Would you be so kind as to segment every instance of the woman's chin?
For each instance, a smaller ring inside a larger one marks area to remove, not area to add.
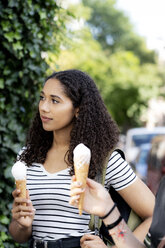
[[[44,131],[49,131],[47,132],[53,131],[52,128],[48,127],[45,127],[43,124],[43,127]]]

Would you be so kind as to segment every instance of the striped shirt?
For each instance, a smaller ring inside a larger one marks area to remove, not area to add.
[[[37,163],[33,163],[33,165],[27,168],[27,186],[33,206],[36,210],[36,211],[32,226],[32,234],[33,238],[47,240],[57,240],[63,238],[81,236],[86,233],[91,232],[88,227],[90,215],[85,212],[80,216],[78,213],[78,209],[74,207],[69,204],[70,195],[70,191],[71,177],[69,174],[69,168],[53,174],[49,173],[45,170],[43,165]],[[118,152],[114,151],[111,156],[107,166],[105,181],[105,187],[108,189],[111,184],[116,190],[120,190],[124,188],[133,183],[136,179],[136,175],[126,161],[122,159]]]

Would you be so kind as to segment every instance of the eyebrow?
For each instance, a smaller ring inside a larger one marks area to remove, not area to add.
[[[55,95],[50,95],[51,97],[61,99],[59,96]],[[45,94],[42,90],[41,93],[41,94]]]

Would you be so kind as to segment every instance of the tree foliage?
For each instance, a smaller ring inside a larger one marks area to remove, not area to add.
[[[119,10],[116,6],[116,0],[101,0],[103,1],[95,0],[83,0],[84,5],[91,8],[91,15],[87,22],[90,28],[94,38],[102,45],[103,49],[110,53],[122,50],[133,51],[135,55],[139,57],[141,63],[156,63],[156,55],[154,51],[147,49],[144,39],[138,35],[134,32],[134,28],[129,19],[123,11]]]
[[[33,111],[38,101],[38,96],[41,85],[43,84],[48,66],[43,57],[47,51],[53,50],[54,53],[58,53],[62,38],[65,33],[65,19],[69,16],[69,12],[63,9],[53,0],[42,1],[36,0],[27,0],[23,1],[17,0],[10,0],[6,1],[0,0],[0,75],[0,112],[1,116],[0,121],[0,157],[1,163],[0,186],[0,247],[18,247],[18,245],[13,243],[12,239],[8,235],[8,225],[10,220],[11,204],[12,200],[11,193],[14,188],[14,182],[11,176],[11,167],[16,157],[16,154],[25,142],[26,130],[33,115]]]
[[[109,59],[110,67],[110,72],[111,84],[107,85],[104,92],[104,98],[107,105],[114,118],[117,122],[122,128],[122,130],[126,130],[131,127],[143,125],[140,118],[147,109],[149,99],[156,97],[160,95],[160,88],[162,81],[159,75],[159,71],[158,67],[154,64],[145,64],[141,65],[138,57],[131,52],[124,51],[112,54]]]
[[[77,30],[73,40],[69,47],[65,47],[61,50],[59,58],[51,53],[48,59],[52,58],[48,62],[53,69],[54,63],[58,64],[60,70],[72,68],[77,68],[86,72],[94,79],[99,89],[109,111],[123,132],[127,130],[128,128],[142,125],[140,117],[147,109],[148,100],[153,97],[160,95],[160,86],[162,85],[162,81],[157,64],[153,63],[141,63],[142,56],[137,56],[134,50],[129,51],[126,49],[117,49],[111,53],[107,53],[107,48],[103,49],[102,45],[98,40],[94,39],[89,26],[84,25]],[[90,11],[88,6],[88,18],[90,19],[90,13],[95,10]],[[77,19],[79,15],[78,6],[76,8]],[[102,1],[101,3],[106,1]],[[115,17],[114,22],[115,24]]]
[[[107,56],[97,41],[93,40],[89,30],[85,28],[80,31],[82,39],[76,40],[75,45],[70,49],[64,49],[58,58],[54,57],[54,61],[58,64],[60,70],[72,68],[77,68],[86,72],[94,79],[99,89],[107,107],[112,116],[120,127],[123,132],[130,127],[142,125],[140,117],[145,110],[146,112],[148,100],[153,97],[157,97],[160,93],[160,87],[162,83],[158,68],[155,64],[147,64],[141,65],[139,59],[133,52],[123,51],[117,52]],[[52,67],[53,64],[49,63]]]

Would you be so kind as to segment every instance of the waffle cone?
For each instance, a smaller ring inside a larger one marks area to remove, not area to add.
[[[86,186],[86,182],[88,174],[89,168],[89,164],[84,164],[80,166],[82,167],[76,166],[76,164],[74,165],[75,171],[76,181],[81,182],[82,184],[82,188],[85,188]],[[84,192],[82,192],[79,199],[78,207],[79,211],[79,215],[82,215],[83,207],[84,196]]]
[[[16,185],[16,188],[20,190],[20,192],[19,197],[22,198],[26,198],[26,179],[22,180],[17,180],[15,181]],[[22,205],[26,206],[26,203],[22,203]]]

